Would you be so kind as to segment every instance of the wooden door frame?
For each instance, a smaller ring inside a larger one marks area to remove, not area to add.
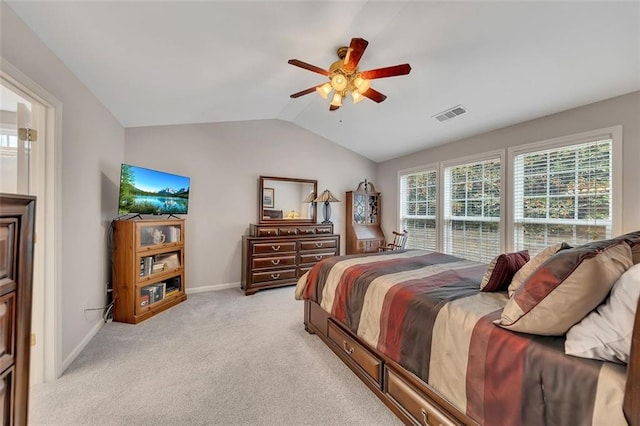
[[[45,142],[42,147],[39,167],[45,168],[39,180],[44,194],[44,199],[38,199],[36,203],[42,205],[41,214],[35,221],[42,221],[44,232],[37,237],[36,252],[40,251],[43,263],[44,290],[42,307],[44,311],[42,328],[43,336],[36,336],[42,345],[43,361],[41,377],[33,377],[32,383],[53,381],[61,376],[62,370],[61,350],[62,346],[61,319],[61,300],[59,288],[61,281],[61,224],[61,173],[62,103],[37,83],[23,73],[0,55],[0,80],[26,94],[45,107],[45,134],[40,139]]]

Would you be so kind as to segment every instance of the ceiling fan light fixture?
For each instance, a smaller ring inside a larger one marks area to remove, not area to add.
[[[339,73],[335,73],[331,78],[331,86],[337,91],[342,91],[346,89],[348,84],[348,79],[343,74]]]
[[[332,100],[330,104],[335,107],[339,107],[342,106],[342,96],[338,93],[334,93]]]
[[[355,104],[361,101],[365,98],[359,91],[355,90],[351,92],[352,100],[353,100],[353,104]]]
[[[290,98],[297,98],[301,96],[316,92],[325,99],[331,98],[329,111],[335,111],[341,107],[343,99],[351,95],[354,104],[359,102],[366,97],[376,103],[380,103],[387,99],[385,95],[371,88],[371,80],[409,74],[411,68],[409,64],[402,64],[386,67],[359,71],[358,66],[361,58],[368,44],[366,40],[359,38],[352,38],[349,46],[342,46],[337,49],[338,60],[333,62],[328,70],[296,59],[289,59],[289,64],[305,69],[327,77],[329,81],[292,94]]]
[[[332,90],[332,85],[328,82],[316,88],[317,93],[323,98],[327,100],[328,96]]]
[[[370,80],[365,79],[360,76],[357,76],[353,81],[353,83],[355,87],[360,94],[362,94],[367,91],[370,87]]]

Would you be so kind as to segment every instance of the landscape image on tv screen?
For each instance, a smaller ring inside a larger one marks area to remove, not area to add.
[[[121,171],[119,201],[119,214],[187,214],[190,182],[191,178],[126,164],[122,164]]]

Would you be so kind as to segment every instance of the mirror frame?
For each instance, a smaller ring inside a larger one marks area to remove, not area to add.
[[[273,180],[287,182],[295,182],[303,184],[313,184],[313,192],[318,196],[317,187],[317,180],[292,178],[265,176],[260,176],[259,180],[258,195],[258,223],[261,225],[267,225],[272,224],[277,225],[288,224],[292,225],[303,224],[313,224],[317,223],[317,206],[314,206],[312,217],[309,219],[264,219],[263,210],[263,201],[264,199],[263,194],[265,185],[264,184],[265,180]]]

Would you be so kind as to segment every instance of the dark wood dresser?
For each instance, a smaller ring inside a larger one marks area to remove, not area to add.
[[[0,194],[0,416],[4,425],[27,425],[30,356],[32,287],[35,211],[35,197],[27,196]]]
[[[246,295],[253,294],[259,290],[296,284],[297,280],[314,265],[322,259],[340,254],[340,236],[333,234],[333,224],[300,224],[296,225],[276,224],[262,225],[250,224],[250,236],[243,236],[243,250],[241,287]]]

